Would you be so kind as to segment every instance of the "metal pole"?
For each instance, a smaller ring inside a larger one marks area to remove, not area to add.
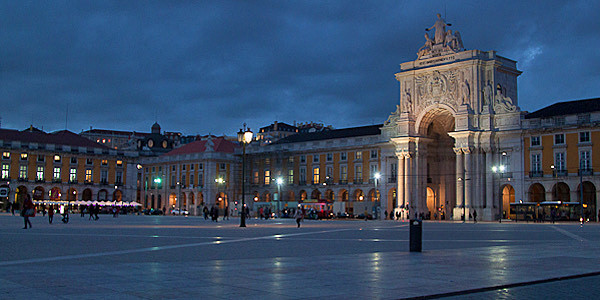
[[[582,163],[581,161],[580,163],[580,171],[579,169],[580,177],[580,223],[582,227],[584,223],[585,223],[583,209],[583,171],[581,167]]]
[[[246,209],[245,208],[245,148],[246,144],[245,141],[242,141],[243,154],[242,155],[242,205],[241,210],[242,210],[240,222],[240,227],[246,227],[245,216]]]

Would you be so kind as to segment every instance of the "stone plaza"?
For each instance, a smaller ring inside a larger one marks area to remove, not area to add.
[[[115,218],[110,215],[101,215],[98,221],[89,220],[88,216],[71,215],[69,224],[63,224],[57,214],[53,224],[48,224],[48,218],[39,215],[32,219],[33,229],[21,230],[23,219],[3,212],[0,216],[0,239],[4,242],[0,263],[0,299],[220,299],[308,299],[312,298],[347,299],[464,298],[476,299],[515,298],[537,298],[544,295],[553,295],[558,298],[576,295],[591,297],[598,293],[597,285],[591,284],[600,278],[600,225],[587,223],[582,227],[577,223],[473,223],[424,221],[423,226],[423,253],[409,252],[409,223],[395,221],[305,220],[298,229],[293,219],[248,220],[248,228],[240,228],[238,217],[215,223],[200,217],[125,215]],[[562,294],[548,294],[562,285]],[[582,288],[573,291],[571,282]]]

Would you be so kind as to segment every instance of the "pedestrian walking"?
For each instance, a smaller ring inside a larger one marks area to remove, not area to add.
[[[227,217],[227,220],[229,220],[229,209],[227,206],[224,211],[223,219],[224,221]]]
[[[297,208],[294,216],[296,220],[297,226],[297,228],[300,228],[301,221],[303,220],[304,216],[302,210],[303,209]]]
[[[88,220],[95,219],[94,216],[94,207],[91,203],[88,208],[89,216]]]
[[[49,224],[52,224],[53,220],[54,212],[55,214],[54,210],[54,206],[52,205],[49,206],[48,214],[49,220]]]
[[[81,207],[83,206],[80,206],[80,217],[84,217],[85,213],[85,206]]]
[[[29,217],[35,217],[35,207],[31,199],[31,195],[27,194],[23,203],[23,205],[21,211],[21,215],[24,219],[24,226],[23,230],[28,228],[28,224],[30,229],[32,226],[31,221],[30,223]]]
[[[205,221],[206,220],[208,219],[209,210],[208,210],[207,206],[204,206],[203,211]]]
[[[386,209],[384,212],[384,219],[388,219],[388,214]],[[391,214],[390,215],[391,217]]]
[[[472,215],[473,217],[474,223],[477,223],[477,212],[478,211],[474,210]]]
[[[44,218],[46,214],[46,208],[45,204],[42,204],[41,208],[43,215]]]
[[[96,222],[99,218],[98,214],[99,214],[100,209],[99,205],[95,205],[94,208],[94,219]]]

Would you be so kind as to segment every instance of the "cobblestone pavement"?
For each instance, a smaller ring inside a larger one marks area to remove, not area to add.
[[[68,224],[62,224],[57,216],[53,225],[39,215],[32,219],[33,229],[22,230],[22,218],[0,213],[0,299],[196,299],[202,297],[213,299],[322,299],[394,299],[431,296],[536,281],[600,271],[600,225],[591,224],[581,227],[577,224],[544,224],[423,222],[423,253],[408,253],[409,227],[407,222],[338,220],[330,221],[305,221],[299,229],[293,220],[249,220],[246,228],[239,228],[239,218],[216,223],[195,217],[151,216],[121,216],[117,219],[103,214],[97,222],[73,214]],[[460,295],[453,298],[474,297],[527,297],[568,281],[555,281],[549,283]],[[591,299],[597,295],[596,285],[575,291]],[[598,277],[573,279],[574,286],[586,287],[586,282]]]

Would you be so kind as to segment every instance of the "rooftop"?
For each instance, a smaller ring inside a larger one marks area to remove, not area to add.
[[[572,101],[560,102],[553,104],[549,106],[525,115],[525,119],[542,118],[548,118],[556,116],[579,114],[588,113],[593,112],[600,111],[600,98],[591,98],[593,99],[576,100]]]
[[[277,144],[292,143],[332,139],[353,137],[373,135],[377,135],[381,134],[380,128],[384,124],[377,124],[379,125],[374,125],[331,130],[315,132],[304,133],[300,133],[283,138],[272,144]]]
[[[21,131],[10,129],[0,129],[0,140],[12,142],[17,141],[23,143],[53,144],[58,145],[64,145],[74,147],[83,147],[109,149],[105,146],[97,143],[67,130],[63,130],[50,133],[47,133],[40,130],[34,130],[28,129]]]
[[[223,137],[220,137],[212,139],[204,140],[199,140],[189,143],[164,154],[166,156],[181,155],[197,153],[203,153],[207,151],[207,147],[210,147],[212,144],[212,149],[208,151],[227,153],[234,153],[235,149],[239,147],[238,144],[227,140]]]

